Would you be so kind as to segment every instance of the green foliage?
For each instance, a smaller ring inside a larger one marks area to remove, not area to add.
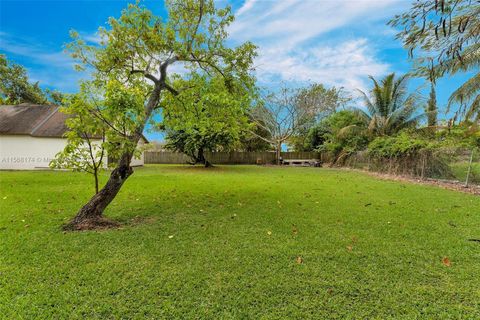
[[[404,131],[394,136],[386,136],[376,137],[373,141],[369,143],[368,148],[369,155],[380,158],[396,158],[410,156],[418,154],[420,150],[431,147],[429,139],[414,136],[406,131]]]
[[[238,145],[241,137],[248,128],[246,112],[250,106],[252,95],[251,90],[240,83],[231,81],[227,85],[223,79],[219,77],[212,78],[197,74],[192,74],[186,79],[177,78],[174,82],[174,86],[188,88],[177,95],[167,94],[162,101],[163,111],[163,119],[161,128],[166,130],[167,134],[166,138],[167,142],[166,147],[187,154],[196,162],[204,162],[203,151],[213,151],[228,150]]]
[[[316,125],[323,119],[336,112],[347,104],[351,99],[342,88],[333,87],[328,89],[322,84],[313,84],[304,88],[300,88],[297,94],[297,104],[303,109],[310,110],[306,124],[296,132],[296,134],[289,139],[289,145],[293,146],[293,149],[297,151],[310,151],[314,149],[313,145],[320,145],[315,140],[313,133],[310,133],[311,129],[315,130]]]
[[[436,178],[451,179],[461,176],[461,168],[457,167],[466,159],[464,154],[473,152],[478,153],[480,145],[480,133],[477,128],[469,126],[463,125],[438,131],[433,136],[431,130],[426,131],[404,130],[393,136],[385,136],[377,137],[368,145],[367,152],[369,159],[369,168],[378,171],[399,174],[406,174]],[[463,172],[465,176],[466,170]]]
[[[357,115],[362,121],[367,128],[369,134],[373,136],[386,135],[391,135],[396,133],[405,128],[416,126],[419,120],[426,116],[423,114],[415,115],[420,106],[419,102],[421,99],[417,94],[408,94],[407,87],[407,76],[403,76],[396,79],[393,72],[385,77],[379,82],[371,76],[370,78],[374,85],[369,97],[365,92],[361,91],[367,111],[359,108],[354,109]]]
[[[138,168],[106,212],[107,216],[123,223],[122,228],[95,232],[61,233],[58,228],[89,195],[90,181],[85,174],[70,172],[23,172],[0,171],[0,273],[0,317],[10,319],[308,319],[480,319],[478,279],[480,273],[479,244],[467,239],[478,238],[480,197],[434,187],[376,179],[363,173],[341,170],[309,168],[278,168],[255,166],[220,166],[207,174],[203,168],[166,165]],[[451,260],[451,267],[444,266],[441,259],[446,256]],[[108,178],[107,173],[101,173],[101,182]],[[303,263],[295,263],[298,256],[302,257]]]
[[[181,62],[187,69],[196,70],[203,70],[212,74],[221,74],[228,80],[232,78],[239,78],[244,82],[251,81],[249,70],[253,58],[256,54],[254,45],[247,42],[233,49],[226,47],[225,44],[228,34],[226,30],[234,19],[230,8],[216,9],[213,0],[198,1],[192,0],[184,1],[166,1],[166,7],[168,14],[167,20],[155,15],[141,4],[129,4],[118,19],[114,18],[109,19],[109,29],[99,28],[98,33],[102,40],[100,47],[87,45],[79,36],[77,32],[72,31],[73,42],[68,45],[73,57],[80,61],[78,69],[84,69],[88,66],[92,66],[97,70],[95,74],[97,78],[111,77],[132,82],[145,78],[155,82],[161,82],[163,89],[168,89],[166,76],[168,66]],[[160,71],[160,78],[153,76]]]
[[[53,93],[56,98],[59,94],[58,92],[54,91],[43,92],[38,83],[30,83],[26,71],[24,67],[7,60],[6,56],[0,53],[0,103],[14,105],[24,103],[44,104],[49,102],[48,95],[47,93]],[[55,98],[52,102],[59,102]]]
[[[105,135],[107,128],[99,119],[92,115],[86,107],[86,103],[80,94],[69,96],[64,98],[64,105],[61,109],[61,111],[70,115],[66,122],[69,130],[66,134],[67,144],[63,151],[59,152],[50,164],[50,168],[69,169],[86,172],[93,175],[95,182],[95,193],[99,192],[98,177],[99,171],[106,166],[107,158],[105,147],[106,146]]]
[[[307,138],[307,143],[304,149],[328,152],[337,160],[347,156],[353,152],[364,149],[368,141],[363,129],[364,123],[357,117],[355,113],[349,110],[342,110],[331,115],[323,120],[309,131]],[[355,128],[359,130],[346,130],[343,128]]]
[[[271,136],[267,130],[260,126],[255,125],[254,121],[248,115],[248,122],[247,126],[251,128],[242,134],[240,140],[240,144],[238,149],[249,152],[253,152],[262,151],[272,150],[272,144],[265,140],[271,140]],[[266,138],[259,138],[264,137]]]
[[[412,130],[404,130],[393,136],[384,136],[375,138],[368,146],[368,151],[370,155],[381,158],[390,158],[410,156],[424,152],[433,152],[448,149],[452,150],[457,149],[470,149],[480,148],[480,131],[476,125],[471,125],[463,124],[454,127],[443,129],[438,131],[432,136],[429,132],[425,132]]]
[[[480,149],[480,128],[478,124],[465,122],[464,123],[441,130],[436,133],[436,140],[444,146],[462,148],[469,149],[476,148]]]
[[[480,114],[480,59],[480,2],[469,0],[421,0],[413,2],[410,10],[400,15],[395,16],[390,22],[391,25],[401,27],[401,31],[397,35],[412,56],[417,56],[415,73],[431,80],[442,77],[446,74],[455,74],[461,72],[473,71],[473,76],[453,92],[449,100],[449,108],[456,104],[460,106],[456,110],[457,116],[462,116],[466,119],[478,118]]]
[[[66,122],[69,130],[66,134],[67,145],[63,151],[57,154],[55,159],[49,164],[53,168],[66,168],[90,173],[95,177],[96,192],[98,192],[98,173],[106,164],[106,154],[112,159],[118,159],[123,153],[129,153],[138,157],[141,152],[131,138],[139,121],[144,121],[144,92],[137,87],[127,87],[115,80],[110,80],[104,88],[95,87],[95,82],[86,82],[82,83],[80,92],[66,97],[63,101],[64,106],[60,110],[70,116]]]

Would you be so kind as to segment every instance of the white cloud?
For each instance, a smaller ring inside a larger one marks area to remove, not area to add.
[[[389,69],[389,65],[376,60],[367,40],[365,39],[357,39],[343,42],[334,47],[330,46],[316,45],[298,50],[294,49],[288,50],[284,50],[274,47],[265,48],[260,51],[260,56],[256,61],[259,80],[265,83],[273,81],[274,82],[290,80],[301,82],[321,82],[329,85],[342,86],[350,89],[359,88],[364,89],[364,84],[363,80],[369,75],[378,76],[386,73]]]
[[[242,7],[236,12],[236,15],[239,16],[246,12],[252,8],[255,2],[257,2],[257,0],[246,0]]]
[[[83,34],[81,35],[82,39],[83,39],[91,44],[97,44],[97,45],[101,44],[102,40],[102,38],[96,31],[95,33],[89,34]]]
[[[407,2],[400,0],[352,0],[348,1],[328,0],[298,0],[264,1],[246,0],[244,4],[236,13],[237,19],[230,28],[230,33],[235,42],[251,41],[260,46],[259,56],[255,62],[258,76],[262,82],[293,80],[319,82],[331,85],[343,86],[349,89],[364,88],[367,75],[380,76],[389,70],[389,65],[376,58],[377,52],[370,36],[374,34],[384,38],[387,28],[384,21],[395,14]],[[378,32],[363,30],[373,26],[378,27]],[[343,34],[335,34],[342,28]]]
[[[0,33],[0,49],[10,58],[14,56],[28,59],[30,63],[28,70],[29,76],[31,81],[37,81],[42,85],[49,86],[59,90],[70,92],[76,90],[79,80],[87,76],[83,73],[79,73],[74,70],[74,61],[69,55],[61,50],[54,50],[50,47],[39,45],[33,41],[11,36],[5,33]]]

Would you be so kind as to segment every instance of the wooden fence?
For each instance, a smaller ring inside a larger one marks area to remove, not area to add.
[[[213,164],[271,164],[275,163],[275,152],[241,152],[234,151],[230,152],[206,152],[205,157]],[[145,164],[184,164],[189,162],[190,158],[184,154],[175,152],[165,151],[145,151]],[[322,160],[322,154],[314,152],[282,152],[281,155],[283,159],[318,159]]]

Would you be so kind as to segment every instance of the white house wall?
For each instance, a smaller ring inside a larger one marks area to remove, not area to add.
[[[139,149],[142,150],[142,151],[139,158],[136,158],[134,157],[131,162],[131,166],[143,166],[144,164],[144,154],[143,150],[144,146],[144,142],[142,138],[138,143],[137,148],[141,148]]]
[[[49,164],[56,154],[64,149],[66,145],[66,139],[61,138],[34,137],[26,135],[0,135],[0,169],[7,170],[31,170],[36,169],[49,168]],[[142,151],[141,158],[132,160],[132,166],[140,166],[144,164]]]
[[[50,161],[54,158],[56,154],[64,149],[66,144],[66,139],[58,138],[33,137],[25,135],[0,135],[0,169],[28,170],[42,168],[48,168]]]

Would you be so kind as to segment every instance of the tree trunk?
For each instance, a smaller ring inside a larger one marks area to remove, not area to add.
[[[276,149],[276,164],[279,165],[280,165],[281,151],[281,142],[278,142]]]
[[[124,154],[119,162],[119,164],[112,172],[109,179],[103,188],[92,197],[78,212],[74,219],[65,227],[68,229],[72,229],[77,230],[94,228],[100,226],[104,226],[116,224],[103,219],[103,212],[115,197],[120,190],[123,184],[133,172],[132,168],[130,167],[130,163],[132,156],[131,154]]]
[[[133,155],[131,151],[125,151],[121,156],[116,167],[112,172],[109,179],[103,188],[98,192],[80,209],[76,215],[65,227],[65,229],[74,230],[93,229],[97,227],[116,225],[116,223],[107,220],[103,218],[103,212],[106,208],[116,196],[124,183],[134,171],[130,165]],[[132,144],[136,146],[141,138],[147,121],[155,108],[158,104],[162,87],[156,85],[147,103],[145,111],[145,119],[143,123],[139,124],[134,133],[130,138]]]
[[[206,159],[204,155],[204,150],[202,146],[200,149],[199,147],[197,159],[197,163],[203,163],[206,168],[208,167],[212,167],[212,164]]]
[[[95,185],[95,193],[97,194],[99,192],[99,188],[98,173],[98,169],[96,168],[94,169]]]

